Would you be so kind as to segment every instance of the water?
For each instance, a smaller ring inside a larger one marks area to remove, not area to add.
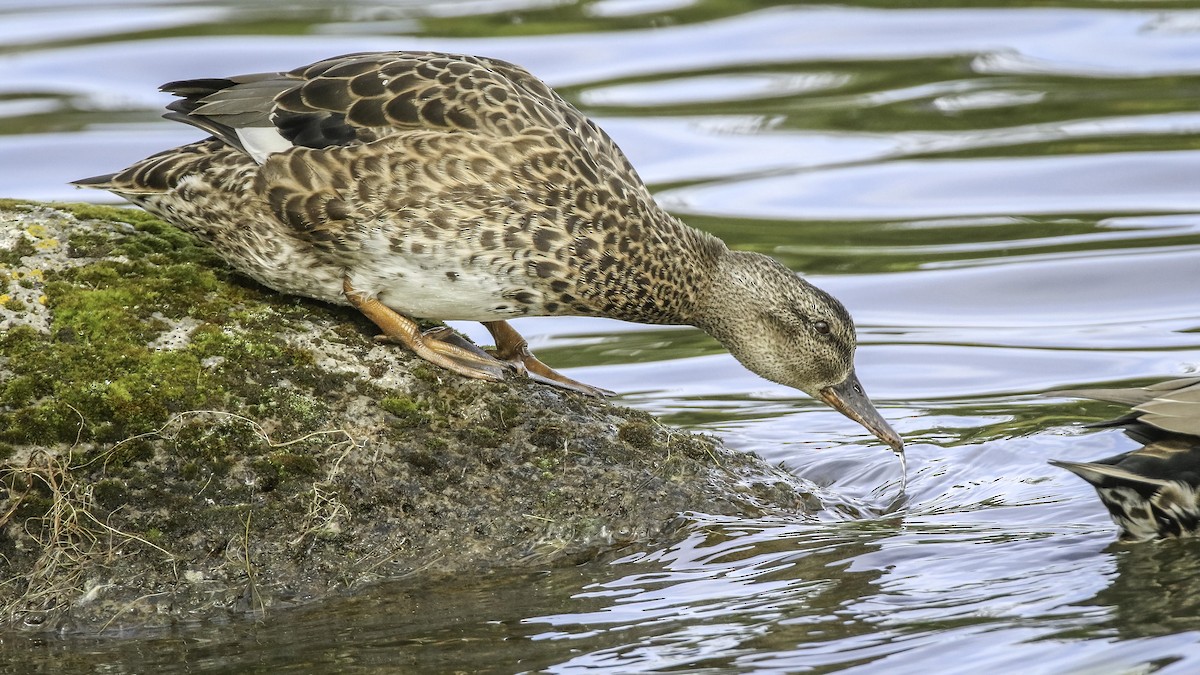
[[[167,80],[289,68],[341,52],[409,48],[480,53],[521,63],[565,93],[611,132],[668,208],[739,247],[771,253],[844,300],[860,324],[860,379],[909,443],[909,502],[902,512],[880,515],[899,487],[896,459],[852,422],[794,392],[753,377],[698,331],[578,319],[534,319],[517,323],[543,359],[671,423],[720,435],[730,445],[781,463],[820,487],[829,507],[812,520],[721,520],[697,513],[688,539],[664,551],[623,551],[580,568],[495,573],[479,579],[400,580],[326,603],[237,622],[116,638],[4,639],[0,672],[74,669],[110,672],[278,670],[548,672],[1195,672],[1200,662],[1200,541],[1118,547],[1112,525],[1090,487],[1044,460],[1087,460],[1135,447],[1118,432],[1081,430],[1075,424],[1117,412],[1110,408],[1036,396],[1042,390],[1092,384],[1145,382],[1200,370],[1200,2],[1116,2],[974,8],[945,1],[896,11],[872,4],[815,6],[676,0],[289,3],[132,1],[102,6],[87,0],[9,0],[0,12],[0,195],[40,199],[105,199],[64,185],[198,137],[194,130],[158,119]]]

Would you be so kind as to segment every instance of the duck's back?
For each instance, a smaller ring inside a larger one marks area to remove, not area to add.
[[[457,291],[464,306],[447,318],[498,318],[528,314],[599,314],[672,323],[674,308],[644,292],[647,283],[680,275],[705,260],[686,251],[714,244],[661,212],[624,154],[606,133],[538,79],[513,64],[483,58],[432,53],[390,52],[339,56],[288,72],[172,82],[163,89],[179,96],[166,116],[207,130],[214,137],[153,156],[122,172],[82,183],[114,191],[211,241],[230,263],[276,290],[340,302],[340,270],[360,270],[356,287],[384,295],[386,279],[411,278],[390,294],[410,298],[418,277],[437,286],[426,304],[398,308],[420,316],[444,292]],[[682,255],[653,256],[654,247],[682,248]]]

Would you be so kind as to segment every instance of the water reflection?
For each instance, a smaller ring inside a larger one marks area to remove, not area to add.
[[[609,599],[611,603],[598,612],[542,616],[524,622],[555,627],[532,638],[583,643],[600,634],[626,635],[625,641],[584,652],[550,668],[549,673],[598,669],[602,672],[638,672],[689,665],[694,668],[750,667],[784,671],[868,663],[899,673],[926,661],[922,649],[953,635],[954,650],[977,650],[984,662],[1013,665],[1020,662],[1011,643],[993,640],[995,631],[1013,633],[1008,620],[1039,616],[1040,628],[1019,630],[1021,641],[1049,635],[1064,624],[1096,624],[1110,612],[1085,605],[1112,573],[1112,561],[1096,554],[1105,546],[1075,532],[1063,533],[1057,558],[1046,559],[1041,538],[1022,532],[963,526],[923,526],[895,518],[869,524],[847,523],[835,528],[791,523],[701,523],[702,530],[675,549],[619,560],[618,565],[654,561],[664,566],[664,573],[634,574],[588,588],[576,597]],[[1006,556],[997,558],[988,543],[1007,546]],[[1081,563],[1096,567],[1081,575]]]
[[[1088,632],[1096,636],[1116,634],[1124,638],[1151,637],[1192,631],[1200,641],[1200,541],[1193,539],[1158,541],[1146,546],[1110,545],[1111,554],[1115,560],[1117,573],[1108,586],[1097,593],[1092,600],[1092,604],[1113,608],[1111,617]]]
[[[555,626],[556,630],[534,635],[535,639],[579,639],[577,631],[628,634],[627,641],[576,656],[552,668],[548,672],[567,672],[584,668],[612,672],[641,672],[689,665],[716,667],[761,649],[759,643],[789,626],[815,624],[841,611],[845,598],[860,594],[880,576],[879,570],[844,570],[839,561],[871,546],[878,533],[820,528],[805,524],[762,521],[725,522],[703,518],[692,536],[677,547],[616,561],[620,564],[655,562],[664,568],[663,574],[632,575],[585,589],[584,597],[615,596],[611,605],[599,613],[539,616],[525,622]]]
[[[837,220],[892,218],[922,218],[966,215],[1079,213],[1081,206],[1098,213],[1200,212],[1200,198],[1195,193],[1189,173],[1200,161],[1200,151],[1167,153],[1074,155],[1045,158],[1017,158],[962,160],[913,160],[738,181],[666,191],[659,197],[664,206],[678,212],[776,219],[815,218]]]

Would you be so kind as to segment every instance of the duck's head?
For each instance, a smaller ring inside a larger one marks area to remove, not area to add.
[[[903,441],[871,403],[856,375],[853,360],[857,342],[853,320],[838,300],[804,280],[773,259],[753,252],[728,251],[713,269],[712,283],[702,301],[696,324],[717,339],[747,368],[769,380],[795,388],[821,400],[863,426],[898,453],[903,452]]]

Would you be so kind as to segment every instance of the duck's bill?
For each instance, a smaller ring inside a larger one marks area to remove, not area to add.
[[[827,387],[818,391],[819,398],[836,410],[860,424],[898,453],[903,453],[903,441],[876,409],[867,396],[855,373],[852,373],[840,384]]]

